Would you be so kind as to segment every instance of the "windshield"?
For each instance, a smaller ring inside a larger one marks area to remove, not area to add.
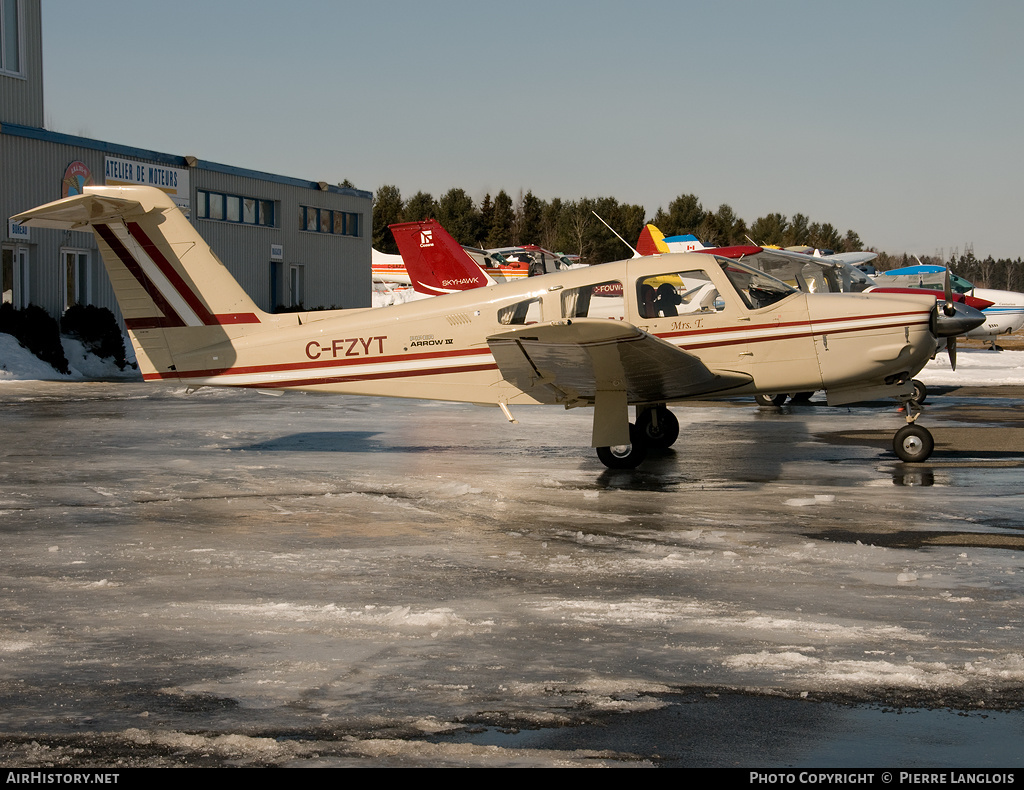
[[[716,256],[717,261],[739,295],[750,309],[759,309],[775,303],[797,292],[795,289],[778,279],[740,262]]]

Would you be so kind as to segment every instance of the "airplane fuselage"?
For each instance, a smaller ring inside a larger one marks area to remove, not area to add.
[[[488,338],[535,323],[546,324],[588,317],[624,321],[699,358],[709,369],[728,380],[721,391],[744,393],[825,389],[848,394],[886,385],[886,378],[921,367],[935,349],[928,323],[935,299],[915,297],[867,297],[855,294],[805,294],[793,292],[766,306],[749,305],[730,283],[722,261],[706,255],[664,255],[557,273],[387,308],[264,316],[274,330],[249,333],[226,326],[207,327],[209,343],[196,344],[194,334],[176,348],[175,329],[164,329],[169,359],[155,360],[145,379],[178,380],[191,386],[214,385],[394,396],[492,404],[552,402],[505,381],[488,344]],[[640,303],[639,289],[645,283],[697,273],[705,275],[717,291],[716,303],[689,312],[653,311]],[[586,313],[581,315],[579,293],[597,293],[589,301]],[[152,346],[143,335],[152,330],[136,329],[138,349]]]

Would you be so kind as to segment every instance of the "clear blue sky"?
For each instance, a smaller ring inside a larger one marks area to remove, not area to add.
[[[436,197],[456,186],[475,196],[531,189],[541,199],[608,196],[644,206],[649,217],[680,193],[695,193],[707,209],[726,202],[748,223],[773,210],[857,231],[865,243],[890,252],[938,253],[973,244],[976,256],[1021,257],[1024,107],[1024,4],[1016,0],[957,2],[946,0],[719,2],[564,0],[502,2],[447,0],[261,2],[257,0],[177,0],[171,4],[130,0],[43,0],[46,123],[50,129],[313,180],[350,181],[367,191],[394,183],[406,198],[423,189]]]

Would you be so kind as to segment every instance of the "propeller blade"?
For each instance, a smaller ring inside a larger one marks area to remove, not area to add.
[[[951,277],[948,263],[945,268],[944,283],[944,288],[945,300],[944,311],[946,315],[951,317],[955,311],[951,285]]]
[[[951,337],[947,338],[947,350],[952,370],[956,371],[957,347],[957,339],[955,335]]]

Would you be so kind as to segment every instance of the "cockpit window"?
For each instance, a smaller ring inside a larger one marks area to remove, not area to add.
[[[638,312],[642,318],[674,317],[679,315],[703,312],[715,312],[723,310],[725,306],[719,295],[718,290],[705,270],[689,270],[680,272],[671,272],[642,278],[637,281]]]
[[[750,309],[758,309],[766,307],[795,293],[795,289],[780,280],[737,261],[716,256],[716,260],[724,271],[739,296]]]

